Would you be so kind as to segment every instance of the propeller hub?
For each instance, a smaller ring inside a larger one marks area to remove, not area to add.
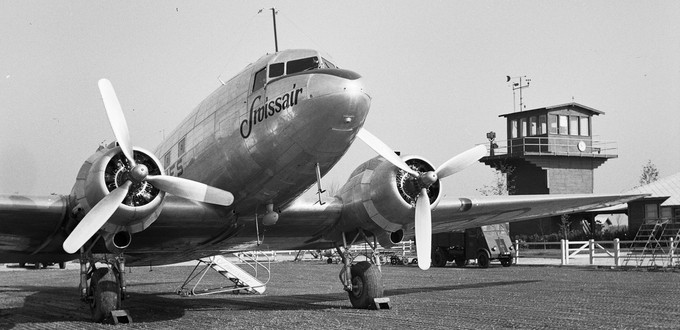
[[[139,183],[145,180],[149,173],[147,166],[143,164],[138,164],[131,170],[130,175],[131,179],[137,183]]]
[[[428,188],[438,180],[438,178],[437,174],[433,171],[426,171],[428,172],[421,173],[419,178],[422,184],[425,188]]]

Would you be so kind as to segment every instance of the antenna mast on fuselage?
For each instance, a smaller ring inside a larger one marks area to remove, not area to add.
[[[276,14],[277,12],[275,7],[270,7],[272,8],[268,8],[272,11],[273,24],[274,36],[275,48],[275,52],[279,52],[278,47],[277,33],[276,18]],[[265,10],[264,8],[258,11],[258,14]]]

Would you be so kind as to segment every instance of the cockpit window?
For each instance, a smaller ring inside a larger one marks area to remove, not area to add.
[[[315,69],[319,68],[319,61],[317,57],[308,57],[310,58],[305,58],[291,61],[287,62],[286,67],[286,74],[292,74],[308,70]]]
[[[337,67],[337,66],[333,64],[333,63],[322,57],[322,63],[323,61],[322,67],[325,68],[336,69]]]
[[[280,76],[284,74],[284,63],[274,63],[269,66],[269,78],[274,78]]]
[[[256,73],[254,79],[253,88],[252,90],[253,92],[261,88],[265,85],[266,79],[266,67]]]

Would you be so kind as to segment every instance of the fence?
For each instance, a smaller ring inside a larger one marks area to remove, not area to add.
[[[663,261],[668,259],[668,265],[673,265],[680,264],[680,255],[676,252],[674,248],[670,248],[662,254],[654,254],[648,255],[634,254],[633,248],[621,248],[622,245],[630,247],[635,243],[639,244],[642,242],[628,241],[621,241],[617,238],[612,241],[601,241],[597,242],[593,239],[586,241],[571,241],[562,239],[560,242],[525,242],[521,243],[516,240],[514,246],[516,252],[515,257],[515,264],[518,264],[521,253],[520,248],[523,246],[542,246],[544,247],[558,245],[560,246],[560,265],[570,265],[570,260],[574,260],[577,255],[588,253],[588,265],[596,265],[595,259],[613,259],[613,266],[622,266],[622,262],[628,259],[641,257],[649,259],[648,265],[656,266],[655,262],[657,259]],[[659,241],[658,243],[664,244],[668,247],[674,247],[674,242],[671,237],[668,241]],[[612,246],[608,249],[604,246]],[[662,266],[666,266],[665,262]]]

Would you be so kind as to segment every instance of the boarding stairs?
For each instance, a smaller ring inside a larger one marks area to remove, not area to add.
[[[256,253],[240,253],[234,254],[243,265],[251,268],[254,275],[228,260],[224,256],[220,255],[200,259],[197,264],[182,285],[177,289],[177,293],[181,296],[194,296],[228,292],[238,293],[242,292],[256,294],[263,294],[266,289],[266,285],[270,278],[270,260],[267,258],[267,264],[260,262]],[[212,269],[228,280],[231,285],[212,288],[199,288],[200,283],[204,280],[206,275],[210,269]],[[258,272],[261,268],[266,274],[266,280],[262,280],[258,279]]]
[[[671,267],[680,265],[680,255],[678,250],[680,241],[680,223],[673,223],[668,220],[654,220],[643,223],[640,227],[631,245],[630,250],[624,261],[623,265],[628,266],[641,267],[645,266],[650,267]]]

